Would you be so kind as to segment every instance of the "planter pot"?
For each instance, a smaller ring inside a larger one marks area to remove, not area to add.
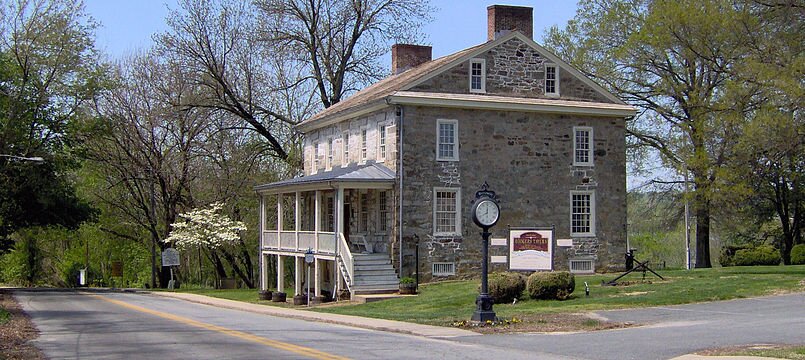
[[[413,283],[402,283],[400,284],[399,285],[399,292],[400,294],[409,295],[416,294],[417,292],[417,284]]]
[[[273,292],[272,295],[272,301],[275,302],[286,302],[286,293],[282,292]]]
[[[272,291],[260,291],[259,294],[259,300],[271,300],[272,298]]]
[[[322,296],[315,296],[311,298],[311,303],[315,305],[317,304],[321,304],[324,302],[325,302],[326,297]]]
[[[307,300],[307,296],[305,295],[297,295],[293,297],[293,304],[296,305],[306,305]]]

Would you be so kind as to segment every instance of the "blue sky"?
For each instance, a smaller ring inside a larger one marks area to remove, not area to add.
[[[433,15],[433,21],[422,30],[428,37],[428,41],[433,47],[433,57],[440,57],[486,41],[486,6],[496,4],[530,6],[534,8],[534,37],[539,43],[544,30],[553,25],[563,26],[576,12],[576,0],[543,0],[495,2],[491,0],[432,0],[432,4],[439,9]],[[97,46],[112,58],[118,58],[147,47],[151,45],[151,35],[165,30],[165,19],[168,7],[177,8],[176,0],[86,0],[86,8],[89,14],[97,20],[101,26],[97,31]],[[386,62],[390,63],[390,59],[385,59]]]

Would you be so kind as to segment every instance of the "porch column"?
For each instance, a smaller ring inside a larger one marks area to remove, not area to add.
[[[344,219],[343,211],[344,207],[344,190],[342,186],[339,186],[336,193],[335,206],[336,217],[335,222],[335,239],[336,259],[334,262],[334,271],[336,288],[335,289],[336,294],[341,289],[343,285],[341,280],[342,278],[338,263],[338,257],[343,250],[340,247],[340,235],[345,228],[343,223]]]
[[[261,290],[268,290],[269,286],[268,281],[268,255],[261,251],[260,256],[261,262],[260,266],[261,270]]]
[[[295,246],[297,250],[304,250],[299,248],[299,232],[301,229],[300,222],[301,212],[300,208],[301,204],[300,193],[298,190],[295,194],[295,210],[294,214],[295,220],[294,219],[295,229]]]
[[[277,292],[284,292],[284,272],[283,259],[282,255],[277,255]]]
[[[294,257],[295,261],[295,285],[294,283],[295,291],[295,295],[302,295],[302,280],[304,277],[304,261],[302,257],[297,256]]]
[[[263,245],[264,236],[263,229],[264,231],[265,217],[264,219],[265,210],[264,206],[265,206],[263,194],[260,194],[259,201],[258,228],[258,237],[259,241],[258,250],[258,264],[260,280],[260,290],[267,290],[267,272],[265,267],[264,269],[265,261],[263,251],[264,243]],[[201,258],[199,261],[201,262]],[[199,254],[200,257],[200,251]]]
[[[321,216],[320,212],[321,206],[320,201],[321,195],[321,191],[317,190],[315,192],[315,205],[314,209],[315,213],[314,218],[315,248],[314,251],[318,253],[319,245],[319,241],[320,221]]]
[[[277,227],[277,248],[281,250],[281,233],[283,229],[283,193],[278,193],[277,196],[277,222],[278,220]]]
[[[315,265],[314,273],[315,281],[315,289],[314,296],[321,296],[322,281],[321,270],[322,266],[320,264],[321,260],[317,258],[314,263]]]

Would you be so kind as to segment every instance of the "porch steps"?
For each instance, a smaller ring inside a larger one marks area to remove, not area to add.
[[[395,270],[391,264],[388,254],[379,253],[373,254],[354,254],[354,280],[352,287],[354,294],[386,294],[397,293],[399,290],[399,280]]]

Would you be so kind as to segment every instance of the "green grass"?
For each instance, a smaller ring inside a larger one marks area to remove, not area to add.
[[[753,346],[748,348],[708,351],[706,355],[733,356],[753,356],[774,358],[781,359],[805,360],[805,346],[801,345],[791,346],[786,346],[773,345],[769,346]]]
[[[576,289],[571,299],[563,301],[543,301],[524,298],[518,301],[516,305],[506,304],[494,305],[497,315],[504,318],[519,317],[532,314],[584,312],[598,310],[680,304],[731,299],[805,290],[805,266],[768,266],[764,267],[739,267],[687,270],[669,270],[658,272],[667,279],[662,281],[650,274],[645,278],[653,283],[638,283],[627,286],[602,286],[601,281],[613,279],[617,274],[576,276]],[[420,286],[420,296],[393,299],[352,306],[317,308],[313,311],[363,316],[437,325],[445,325],[455,321],[468,319],[474,310],[474,302],[478,292],[479,280],[436,283]],[[635,274],[621,280],[640,281],[642,274]],[[584,297],[584,281],[590,285],[590,297]]]
[[[271,301],[259,300],[258,289],[216,289],[194,288],[187,289],[183,288],[174,290],[176,292],[196,294],[219,298],[251,303],[267,304],[281,306],[285,306],[285,304],[273,303]],[[292,288],[287,288],[286,293],[289,300],[293,297],[294,289]],[[162,289],[156,291],[172,291]]]
[[[11,316],[11,315],[9,312],[2,308],[0,308],[0,325],[4,324],[10,320]]]

